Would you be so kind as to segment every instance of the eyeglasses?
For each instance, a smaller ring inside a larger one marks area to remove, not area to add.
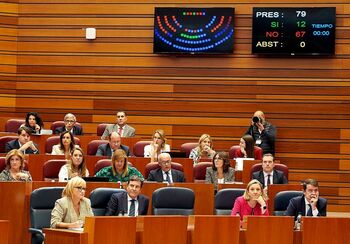
[[[74,187],[77,189],[81,192],[84,191],[86,191],[86,188],[84,187],[78,186],[80,187]]]
[[[165,162],[160,162],[160,164],[164,165],[171,164],[171,161],[163,161]]]
[[[76,121],[72,120],[65,120],[65,122],[70,123],[74,123]]]

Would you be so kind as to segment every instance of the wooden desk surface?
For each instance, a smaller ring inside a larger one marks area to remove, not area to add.
[[[106,237],[102,233],[106,231],[110,232],[108,240],[118,244],[118,234],[110,230],[116,230],[121,228],[117,223],[121,220],[129,223],[129,228],[134,229],[136,244],[147,244],[151,242],[144,242],[145,238],[152,241],[153,236],[160,235],[170,230],[174,236],[183,229],[173,225],[169,226],[166,221],[173,217],[178,219],[174,220],[183,223],[181,219],[185,218],[187,223],[187,240],[184,242],[175,242],[178,243],[190,244],[203,243],[237,244],[262,243],[277,244],[284,243],[303,244],[301,237],[304,233],[303,231],[293,231],[293,226],[288,223],[293,221],[286,221],[285,217],[260,217],[254,216],[252,232],[248,230],[240,230],[238,225],[239,221],[238,217],[220,216],[188,216],[188,220],[186,216],[163,216],[160,220],[159,216],[144,216],[135,218],[125,217],[115,217],[106,216],[102,217],[91,217],[90,221],[94,222],[97,229],[85,229],[84,232],[65,230],[45,229],[46,239],[45,244],[88,244],[87,238],[92,234],[95,242],[88,242],[91,244],[110,243],[105,241]],[[326,243],[343,244],[348,242],[348,234],[344,232],[343,234],[333,237],[332,241],[326,242],[306,242],[309,243]],[[143,230],[148,223],[145,219],[149,220],[152,218],[158,218],[158,220],[153,221],[149,221],[154,228],[147,235],[143,236]],[[195,228],[204,228],[199,237],[194,236]],[[278,222],[282,225],[275,226],[265,225],[271,222]],[[279,236],[284,235],[284,242],[272,236]],[[196,237],[199,240],[205,239],[205,242],[199,242],[195,241]],[[160,238],[160,243],[164,243],[164,238]],[[125,225],[123,229],[129,229]],[[131,243],[129,238],[129,241],[123,243]],[[348,217],[346,221],[350,221]],[[225,221],[226,225],[222,225]],[[254,238],[255,242],[251,242]],[[154,244],[159,242],[152,242]],[[228,222],[232,223],[227,225]]]

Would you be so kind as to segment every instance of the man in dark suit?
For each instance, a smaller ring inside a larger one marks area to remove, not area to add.
[[[81,126],[76,125],[76,118],[74,114],[70,113],[69,113],[65,115],[64,120],[65,126],[59,127],[58,127],[55,129],[54,134],[60,134],[65,131],[69,131],[72,132],[73,135],[83,135],[83,130]]]
[[[257,179],[264,187],[264,188],[270,184],[288,184],[288,180],[287,179],[282,171],[276,170],[274,169],[275,165],[274,161],[274,157],[272,154],[268,153],[269,154],[264,154],[262,162],[262,170],[253,173],[252,178],[253,179]]]
[[[19,150],[24,154],[39,154],[39,148],[37,144],[30,140],[31,130],[27,127],[23,126],[18,129],[18,139],[13,140],[6,143],[5,146],[5,151],[8,152],[14,149],[18,149]]]
[[[101,137],[102,140],[107,139],[108,135],[112,133],[110,132],[117,132],[119,133],[121,137],[134,137],[135,135],[135,129],[127,124],[126,125],[127,119],[127,117],[125,111],[118,111],[117,114],[117,119],[116,124],[108,125],[107,125],[103,134]]]
[[[170,184],[176,182],[185,182],[185,178],[183,172],[180,171],[175,169],[171,169],[171,157],[169,153],[161,153],[158,157],[158,163],[160,167],[160,168],[150,171],[147,181],[168,182],[168,184]]]
[[[318,182],[314,179],[308,179],[303,182],[303,195],[301,196],[295,197],[291,199],[287,208],[285,215],[290,216],[294,216],[295,220],[297,217],[300,213],[303,216],[326,216],[327,210],[327,199],[319,197],[319,191]]]
[[[149,200],[147,196],[140,194],[143,182],[138,176],[134,175],[129,178],[128,183],[126,188],[126,192],[118,193],[114,193],[111,197],[108,203],[105,215],[110,216],[114,216],[122,215],[131,216],[146,215],[148,210]]]
[[[121,144],[121,139],[120,135],[116,132],[112,132],[109,136],[109,142],[105,144],[101,144],[98,148],[96,154],[96,156],[107,156],[111,158],[115,150],[120,149],[124,150],[127,156],[132,156],[130,152],[129,147]]]

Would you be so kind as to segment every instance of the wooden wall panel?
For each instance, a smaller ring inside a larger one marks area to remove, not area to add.
[[[76,0],[22,0],[18,3],[14,0],[0,1],[0,89],[1,122],[11,117],[22,118],[28,110],[38,111],[44,119],[46,128],[53,121],[62,119],[67,111],[75,113],[87,134],[96,134],[96,125],[103,122],[114,123],[117,109],[127,110],[129,117],[129,123],[135,127],[139,136],[148,139],[154,129],[163,128],[172,142],[173,149],[178,149],[183,142],[196,141],[203,132],[213,136],[216,150],[225,150],[237,143],[248,127],[254,110],[263,110],[268,118],[278,129],[277,135],[276,156],[290,167],[291,182],[298,182],[306,177],[316,177],[327,191],[333,209],[350,211],[350,196],[339,194],[350,191],[345,184],[350,183],[350,122],[350,4],[348,0],[295,0],[233,1],[167,0],[106,1]],[[333,6],[337,8],[336,55],[329,57],[259,57],[251,54],[252,7],[279,7],[300,7]],[[235,7],[235,39],[233,55],[173,56],[153,54],[153,12],[155,6],[172,6]],[[97,40],[86,41],[84,29],[88,27],[97,27]]]

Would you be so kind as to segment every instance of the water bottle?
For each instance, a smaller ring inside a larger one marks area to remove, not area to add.
[[[302,215],[299,211],[297,218],[295,222],[295,230],[296,230],[300,231],[301,227],[301,219]]]

